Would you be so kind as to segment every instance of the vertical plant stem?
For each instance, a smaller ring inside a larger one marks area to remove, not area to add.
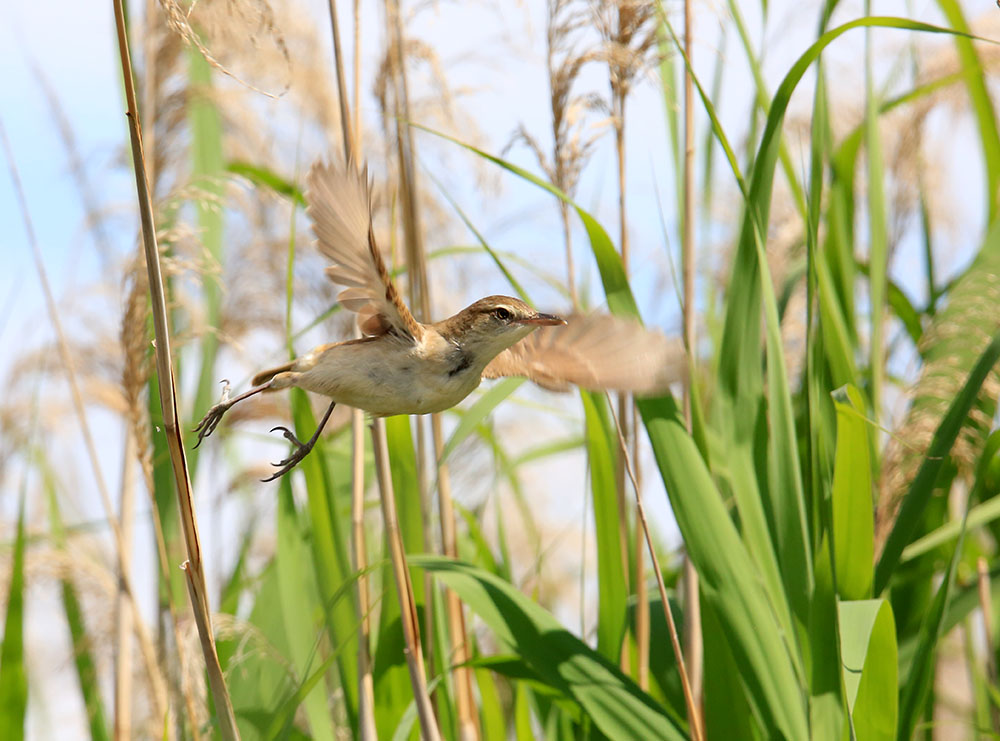
[[[978,592],[984,630],[985,646],[985,665],[984,669],[987,682],[989,686],[996,687],[998,682],[994,637],[994,625],[992,611],[992,598],[990,586],[990,577],[988,561],[980,556],[977,561]],[[994,734],[1000,733],[1000,710],[995,701],[989,701],[991,729]]]
[[[420,321],[430,320],[430,292],[418,203],[418,187],[415,164],[415,152],[412,131],[408,123],[411,119],[405,61],[405,42],[398,0],[392,0],[386,4],[390,12],[396,71],[396,127],[400,172],[404,230],[410,274],[411,305]],[[459,733],[462,741],[474,741],[479,738],[478,716],[473,695],[471,669],[459,667],[452,671],[455,686]],[[438,502],[442,536],[442,550],[446,556],[457,559],[456,533],[457,529],[448,466],[437,463]],[[444,589],[452,665],[464,663],[471,655],[461,602],[451,590]],[[435,461],[440,461],[444,443],[440,415],[431,416],[431,435]],[[426,605],[428,636],[433,636],[433,617],[430,611],[434,601],[431,597],[432,582],[428,582]],[[417,464],[424,470],[427,458],[421,454]],[[425,518],[425,531],[429,526],[429,518]],[[428,545],[433,541],[424,538]]]
[[[370,630],[370,595],[367,575],[363,574],[356,582],[356,613],[359,622],[358,635],[358,713],[359,737],[364,741],[377,739],[374,711],[374,686],[371,655]],[[343,57],[340,43],[335,0],[329,0],[335,69],[337,78],[345,161],[360,164],[359,110],[360,42],[360,23],[358,1],[354,2],[354,106],[355,126],[350,125]],[[365,490],[364,469],[364,422],[362,410],[354,409],[352,413],[352,558],[354,570],[361,572],[367,568],[367,555],[364,522],[364,494]],[[355,337],[361,336],[355,326]]]
[[[353,7],[353,34],[354,38],[353,53],[353,70],[354,74],[353,97],[353,124],[352,129],[354,137],[354,151],[360,153],[362,148],[360,105],[361,71],[361,19],[360,0],[354,0]]]
[[[623,267],[627,277],[629,271],[629,254],[627,236],[624,129],[625,92],[613,91],[615,118],[615,133],[618,179],[619,228],[620,246]],[[625,469],[623,460],[619,460],[616,475],[619,516],[619,538],[626,592],[629,590],[628,579],[629,572],[627,510],[625,496]],[[618,396],[618,415],[628,434],[632,429],[629,423],[629,414],[630,402],[627,394],[621,392]],[[620,657],[620,668],[626,674],[630,673],[630,658],[628,650],[622,650]],[[637,604],[637,610],[641,610],[642,606]]]
[[[865,28],[865,90],[866,96],[865,125],[865,140],[867,167],[869,223],[870,227],[869,258],[869,291],[871,307],[870,360],[871,384],[870,396],[875,419],[880,420],[882,416],[881,401],[885,376],[883,343],[884,333],[883,325],[888,263],[888,254],[884,176],[878,123],[879,119],[873,77],[872,43],[871,39],[872,29]],[[865,0],[864,15],[871,16],[871,0]]]
[[[374,713],[374,692],[370,646],[370,594],[367,574],[362,574],[357,581],[357,593],[358,615],[360,621],[359,632],[358,668],[359,676],[359,737],[364,741],[377,741]],[[353,464],[352,471],[352,524],[353,568],[360,573],[367,568],[367,554],[364,521],[364,457],[365,453],[363,413],[355,408],[352,413]]]
[[[343,142],[348,161],[354,161],[354,141],[351,131],[351,121],[348,109],[348,101],[343,61],[336,8],[336,0],[329,0],[329,9],[334,52],[340,117]]]
[[[560,199],[559,203],[566,257],[567,267],[567,281],[569,288],[572,307],[575,311],[578,309],[579,303],[572,252],[572,236],[570,218],[569,205]]]
[[[427,688],[414,593],[397,519],[384,422],[380,417],[372,421],[371,430],[384,524],[393,568],[394,579],[401,610],[401,620],[405,644],[404,653],[409,670],[422,737],[426,741],[440,741],[440,736]]]
[[[690,359],[689,366],[692,372],[696,353],[695,302],[695,194],[694,171],[695,142],[693,81],[689,67],[684,65],[684,144],[682,241],[683,327],[684,343]],[[689,558],[684,556],[684,603],[685,653],[690,663],[690,678],[695,709],[701,708],[702,664],[702,646],[698,575]],[[684,37],[685,53],[690,63],[693,50],[693,30],[691,0],[684,0]],[[690,372],[685,386],[684,401],[685,422],[688,432],[692,433],[692,398],[694,373]]]
[[[164,425],[175,479],[188,558],[184,569],[201,642],[221,736],[228,741],[240,738],[231,703],[223,678],[214,642],[191,487],[179,424],[166,315],[166,307],[150,196],[148,188],[134,83],[128,49],[122,0],[113,0],[121,63],[127,102],[127,113],[148,277],[156,341],[156,364]]]
[[[479,738],[479,728],[472,683],[472,670],[463,665],[472,658],[460,600],[452,590],[446,589],[444,595],[449,626],[451,665],[455,667],[452,671],[455,683],[456,702],[459,725],[459,738],[463,741]],[[447,465],[438,464],[439,506],[443,554],[450,558],[458,559],[456,521],[450,485],[450,474]],[[443,437],[440,415],[436,414],[431,417],[432,430],[436,461],[440,461],[443,453]]]
[[[131,717],[132,701],[132,617],[128,597],[123,585],[131,579],[131,549],[133,538],[134,498],[134,471],[136,442],[130,429],[126,429],[120,496],[120,514],[123,540],[127,550],[120,559],[120,577],[116,611],[116,623],[114,691],[115,696],[114,739],[126,741],[132,737],[132,721]]]
[[[651,622],[648,587],[645,572],[645,557],[642,539],[638,535],[641,524],[639,511],[636,507],[634,551],[633,555],[635,563],[635,588],[636,600],[635,637],[637,649],[637,680],[641,689],[649,691],[649,672],[651,629]],[[633,402],[631,409],[633,422],[632,455],[634,473],[633,480],[636,487],[640,486],[641,476],[639,465],[639,441],[636,410]]]
[[[121,568],[121,560],[124,556],[125,546],[119,522],[114,510],[98,459],[96,445],[91,434],[73,361],[47,276],[13,154],[4,127],[0,121],[0,137],[8,162],[11,176],[42,288],[49,317],[56,335],[59,354],[69,382],[73,406],[81,431],[104,511],[113,535],[119,568],[124,588],[129,597],[137,636],[142,651],[145,669],[150,682],[154,712],[162,716],[168,711],[165,682],[160,672],[149,630],[139,610],[131,580]]]
[[[700,715],[694,699],[684,658],[665,587],[661,568],[656,554],[642,502],[641,492],[634,474],[626,442],[619,419],[615,416],[612,408],[612,416],[616,429],[621,455],[635,494],[636,506],[643,534],[656,577],[672,647],[677,665],[689,718],[692,741],[703,741],[704,737]]]

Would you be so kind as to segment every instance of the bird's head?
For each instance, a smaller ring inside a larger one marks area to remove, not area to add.
[[[439,323],[438,328],[441,333],[467,350],[488,361],[504,350],[510,347],[528,335],[539,326],[567,324],[565,320],[555,315],[540,313],[519,299],[505,296],[490,296],[477,301],[449,319]]]

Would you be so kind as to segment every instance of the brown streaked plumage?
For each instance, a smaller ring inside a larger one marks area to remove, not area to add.
[[[417,322],[401,299],[378,250],[371,223],[371,190],[366,171],[317,163],[308,174],[306,199],[319,250],[333,263],[325,271],[333,282],[346,287],[337,298],[345,308],[357,312],[363,338],[319,346],[298,359],[255,375],[252,389],[212,407],[196,428],[200,442],[213,432],[227,409],[253,394],[296,386],[333,399],[312,439],[302,444],[288,428],[279,427],[296,450],[279,464],[273,479],[288,471],[310,451],[337,402],[381,416],[440,412],[460,402],[486,378],[523,376],[548,389],[565,391],[572,383],[591,389],[613,389],[645,394],[659,392],[679,376],[678,363],[682,355],[676,343],[633,322],[606,315],[576,315],[569,320],[538,312],[519,299],[505,296],[484,297],[448,319],[427,325]]]

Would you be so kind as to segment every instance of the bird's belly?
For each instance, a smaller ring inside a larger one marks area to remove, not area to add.
[[[421,414],[439,412],[458,404],[480,384],[481,370],[470,368],[451,374],[426,360],[406,354],[388,359],[365,352],[368,348],[350,345],[333,348],[323,362],[301,375],[295,384],[307,390],[326,395],[338,402],[380,416],[403,414]]]

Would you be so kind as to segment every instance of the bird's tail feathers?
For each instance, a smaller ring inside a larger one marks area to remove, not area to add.
[[[255,375],[252,380],[252,385],[256,387],[268,383],[277,375],[284,372],[292,370],[296,361],[291,361],[284,364],[261,372]]]

